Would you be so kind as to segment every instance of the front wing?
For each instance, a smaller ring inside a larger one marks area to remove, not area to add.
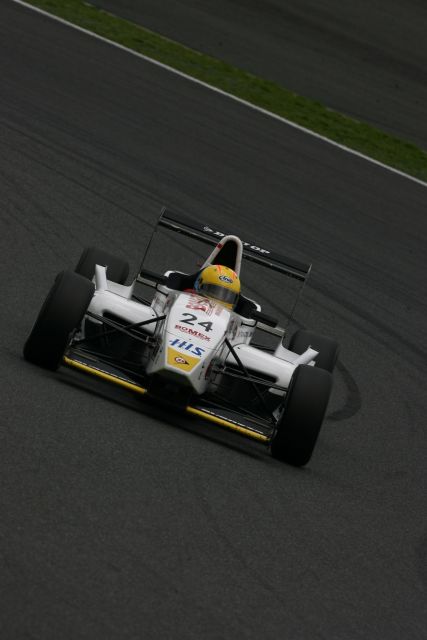
[[[269,446],[275,434],[275,422],[272,416],[265,420],[256,416],[243,415],[242,411],[225,404],[221,406],[215,401],[196,397],[195,402],[182,408],[183,412],[212,423],[218,426]],[[148,391],[141,380],[136,376],[98,358],[71,347],[63,358],[63,364],[68,367],[79,370],[85,374],[91,375],[114,384],[150,399]]]

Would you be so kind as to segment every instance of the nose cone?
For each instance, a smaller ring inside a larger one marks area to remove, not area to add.
[[[182,384],[190,384],[198,394],[203,393],[207,387],[206,372],[218,348],[222,343],[232,314],[219,303],[194,293],[182,293],[177,298],[170,309],[160,348],[148,368],[148,373],[167,374],[173,374],[177,381],[182,378]]]

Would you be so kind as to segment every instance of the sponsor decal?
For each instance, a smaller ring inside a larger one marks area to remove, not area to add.
[[[268,250],[259,247],[250,243],[246,242],[243,241],[242,243],[244,247],[258,252],[262,254],[269,254],[272,253]],[[214,235],[221,238],[225,237],[226,234],[222,233],[223,232],[216,231],[207,226],[204,226],[203,229],[206,232]]]
[[[179,324],[175,324],[175,329],[186,333],[196,338],[207,341],[210,341],[210,337],[190,327],[184,326]]]
[[[269,254],[272,253],[268,250],[263,249],[255,245],[242,241],[243,246],[257,252],[264,254]]]
[[[199,358],[202,356],[205,351],[205,348],[197,346],[192,343],[185,340],[181,340],[180,338],[169,339],[169,344],[173,347],[178,348],[176,349],[181,349]]]
[[[219,281],[220,280],[227,283],[232,284],[233,282],[233,280],[227,276],[225,275],[220,275],[219,277]]]
[[[186,354],[184,358],[182,353],[168,346],[167,353],[167,364],[175,369],[188,372],[193,370],[198,363],[200,363],[200,358],[192,356]]]
[[[186,308],[203,312],[208,315],[212,314],[213,307],[213,303],[207,298],[196,294],[190,293],[189,296],[189,301],[186,306]]]

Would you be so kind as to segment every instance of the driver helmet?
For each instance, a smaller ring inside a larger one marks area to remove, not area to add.
[[[199,293],[215,299],[228,308],[233,309],[237,302],[239,297],[241,287],[239,278],[233,270],[227,267],[220,265],[209,265],[201,271],[195,283],[195,290]]]

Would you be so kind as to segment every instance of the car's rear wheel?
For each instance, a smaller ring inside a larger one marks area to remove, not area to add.
[[[339,346],[337,342],[325,336],[301,329],[295,332],[290,341],[288,349],[295,353],[302,354],[310,347],[319,352],[318,356],[314,359],[316,367],[324,369],[332,373],[338,358],[339,352]]]
[[[129,265],[127,261],[112,255],[105,251],[94,247],[90,247],[83,250],[81,257],[75,268],[75,272],[92,281],[95,271],[95,266],[98,264],[106,267],[107,280],[108,279],[119,284],[124,284],[129,274]]]
[[[323,369],[317,369],[309,365],[301,365],[296,368],[292,377],[285,401],[284,409],[277,425],[277,431],[271,445],[271,452],[274,457],[291,465],[300,466],[307,464],[310,459],[315,446],[328,404],[332,386],[332,375]]]
[[[91,301],[94,291],[94,284],[80,275],[70,271],[64,271],[58,275],[41,309],[30,334],[25,344],[23,352],[25,359],[39,366],[52,370],[56,370],[60,364],[65,350],[68,345],[72,332],[78,328]]]

